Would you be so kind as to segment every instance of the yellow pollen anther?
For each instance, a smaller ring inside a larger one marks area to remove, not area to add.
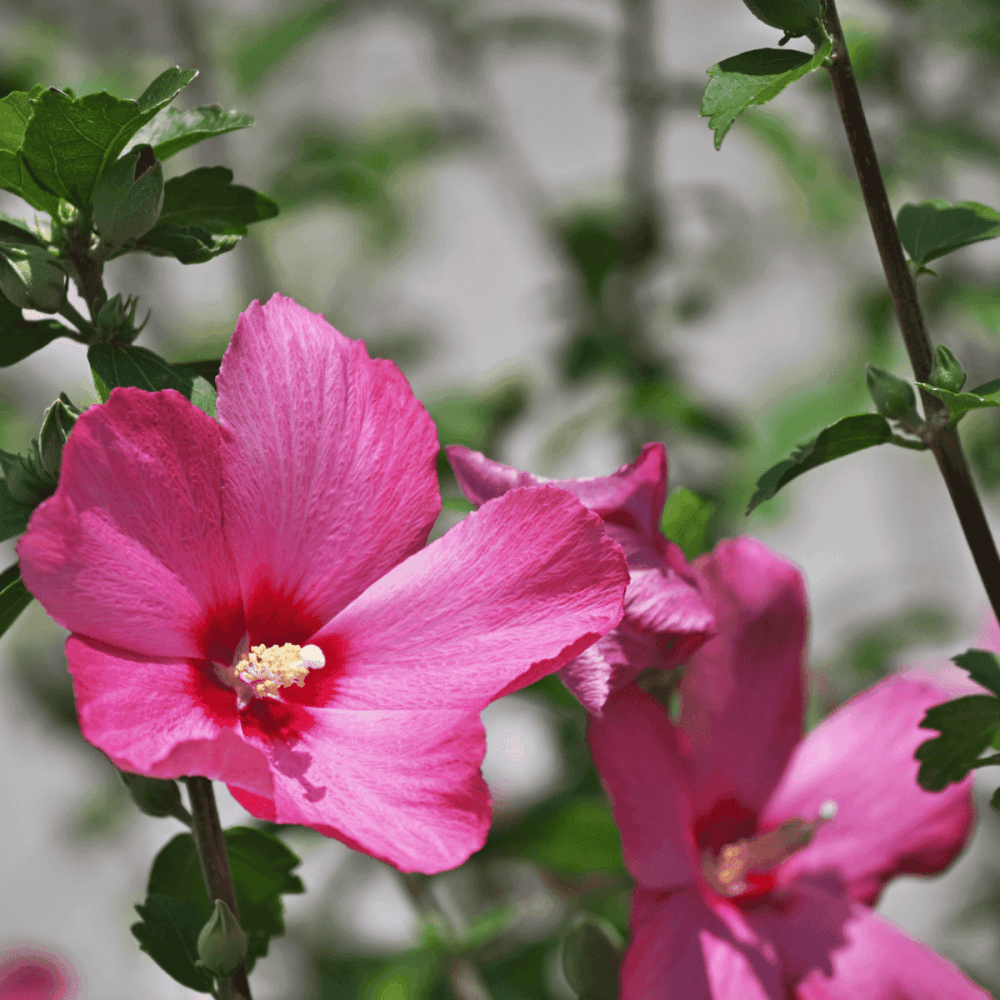
[[[280,689],[294,685],[302,687],[310,669],[316,669],[325,665],[325,658],[321,650],[315,645],[299,646],[290,642],[279,646],[266,646],[262,644],[245,649],[238,657],[232,668],[233,675],[251,687],[257,696],[279,698]]]

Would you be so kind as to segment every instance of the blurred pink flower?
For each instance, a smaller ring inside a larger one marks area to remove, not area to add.
[[[122,769],[162,778],[194,774],[224,781],[246,809],[265,820],[306,825],[407,870],[432,872],[454,867],[482,845],[490,821],[489,795],[480,773],[486,737],[478,714],[489,702],[561,667],[619,621],[627,573],[620,549],[603,535],[600,520],[562,490],[520,489],[472,515],[429,547],[424,544],[440,510],[434,425],[393,363],[369,358],[364,348],[291,300],[275,295],[265,307],[255,303],[241,316],[218,377],[218,423],[176,393],[120,389],[80,418],[64,451],[59,488],[34,514],[18,549],[25,583],[56,621],[73,632],[66,648],[82,732]]]
[[[886,883],[899,874],[935,874],[950,864],[966,843],[974,817],[970,780],[933,795],[918,788],[914,750],[928,735],[917,726],[928,707],[944,699],[940,688],[924,680],[896,674],[853,698],[803,738],[803,662],[806,638],[806,603],[798,570],[751,538],[724,542],[692,565],[700,586],[714,611],[719,632],[691,657],[682,683],[680,720],[674,725],[662,705],[632,683],[609,698],[602,720],[591,719],[589,736],[593,755],[612,800],[627,864],[638,883],[632,903],[632,940],[622,971],[622,1000],[988,1000],[988,996],[945,959],[900,931],[871,911]]]
[[[73,1000],[77,995],[76,978],[68,963],[63,958],[32,947],[16,947],[0,952],[0,1000]]]
[[[462,446],[450,446],[445,449],[463,492],[476,507],[517,487],[547,484],[569,491],[603,519],[606,533],[623,547],[629,564],[630,581],[625,600],[625,614],[620,625],[559,671],[564,683],[590,712],[599,715],[610,692],[634,679],[646,668],[668,669],[685,663],[693,651],[714,632],[714,621],[708,606],[698,593],[691,569],[679,547],[664,537],[659,529],[667,492],[667,453],[661,442],[645,445],[638,459],[609,476],[586,479],[549,480],[500,464]]]

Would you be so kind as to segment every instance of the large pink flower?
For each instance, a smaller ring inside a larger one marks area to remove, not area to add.
[[[803,662],[806,634],[805,596],[799,572],[754,540],[737,538],[694,562],[694,572],[715,613],[719,632],[691,657],[681,688],[681,714],[675,726],[660,703],[632,683],[610,697],[601,720],[590,720],[590,747],[614,805],[626,862],[637,881],[632,910],[633,938],[622,969],[622,1000],[966,1000],[989,997],[949,962],[880,918],[871,910],[885,884],[899,874],[936,874],[952,861],[967,841],[974,815],[969,780],[935,795],[919,789],[913,752],[928,734],[917,727],[927,707],[942,701],[942,689],[924,680],[897,674],[851,700],[803,738]]]
[[[503,465],[459,445],[445,448],[461,489],[476,507],[515,488],[547,484],[569,491],[604,520],[606,533],[622,546],[629,562],[630,581],[625,600],[625,615],[620,625],[559,672],[564,682],[588,710],[598,716],[610,692],[632,680],[647,668],[668,669],[685,663],[693,651],[715,630],[711,611],[698,593],[691,570],[679,547],[664,537],[659,529],[667,491],[667,454],[662,443],[648,443],[634,463],[625,465],[609,476],[587,479],[549,480]]]
[[[122,769],[162,778],[196,774],[223,781],[254,816],[311,827],[406,869],[431,872],[453,867],[482,845],[489,822],[489,796],[479,770],[486,746],[479,712],[487,703],[562,666],[619,621],[627,573],[621,552],[604,535],[600,520],[562,490],[524,488],[488,505],[429,546],[424,544],[440,509],[434,425],[392,362],[369,359],[364,348],[290,300],[276,295],[265,307],[254,303],[239,321],[218,377],[218,424],[177,393],[120,389],[80,418],[64,452],[59,488],[35,513],[18,548],[25,582],[55,620],[71,631],[67,651],[82,731]]]

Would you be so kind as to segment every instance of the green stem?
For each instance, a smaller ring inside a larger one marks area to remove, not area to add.
[[[194,823],[193,830],[204,879],[210,902],[220,898],[226,904],[234,915],[239,919],[232,876],[229,865],[226,844],[217,809],[211,780],[203,777],[189,777],[184,779],[187,786]],[[218,980],[218,994],[221,1000],[251,1000],[251,996],[245,966],[241,966],[231,977]]]
[[[85,344],[90,344],[93,331],[92,325],[79,313],[71,303],[67,300],[59,310],[59,314],[74,324],[79,332],[79,335],[74,335],[71,330],[68,335],[73,339]]]
[[[927,332],[913,275],[904,254],[871,137],[834,0],[824,0],[824,27],[834,43],[828,70],[855,165],[874,236],[904,341],[917,381],[927,382],[933,362],[933,348]],[[921,390],[924,409],[930,433],[928,444],[936,459],[995,615],[1000,619],[1000,558],[957,434],[945,427],[948,414],[943,402]]]

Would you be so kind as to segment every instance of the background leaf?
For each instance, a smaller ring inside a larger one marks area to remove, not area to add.
[[[724,60],[709,69],[710,81],[705,90],[701,106],[701,115],[709,118],[709,127],[715,131],[715,148],[718,149],[736,117],[749,106],[764,104],[776,96],[787,86],[819,67],[832,51],[832,43],[828,40],[812,55],[795,50],[777,49],[755,49]]]
[[[5,481],[0,480],[0,540],[4,540],[23,533],[26,529],[27,524],[34,507],[15,500],[11,494]]]
[[[747,509],[747,515],[761,503],[771,498],[784,486],[793,479],[815,467],[860,450],[889,441],[893,436],[887,420],[879,414],[864,414],[844,418],[823,430],[814,440],[798,447],[789,459],[775,465],[759,478]]]
[[[970,201],[951,203],[941,199],[932,199],[916,204],[905,204],[898,213],[897,226],[902,243],[914,264],[921,268],[928,262],[969,244],[1000,236],[1000,213],[985,205]]]
[[[661,530],[665,537],[679,545],[689,561],[711,548],[708,539],[708,526],[715,508],[713,504],[682,488],[672,492],[666,502],[661,522]]]
[[[167,224],[179,226],[199,226],[215,234],[245,235],[249,224],[273,217],[278,214],[278,206],[269,198],[247,187],[233,184],[233,172],[225,167],[200,168],[166,182],[164,189],[164,201],[157,227]]]
[[[0,637],[4,634],[31,602],[33,598],[24,585],[20,574],[19,563],[15,563],[0,574]]]

